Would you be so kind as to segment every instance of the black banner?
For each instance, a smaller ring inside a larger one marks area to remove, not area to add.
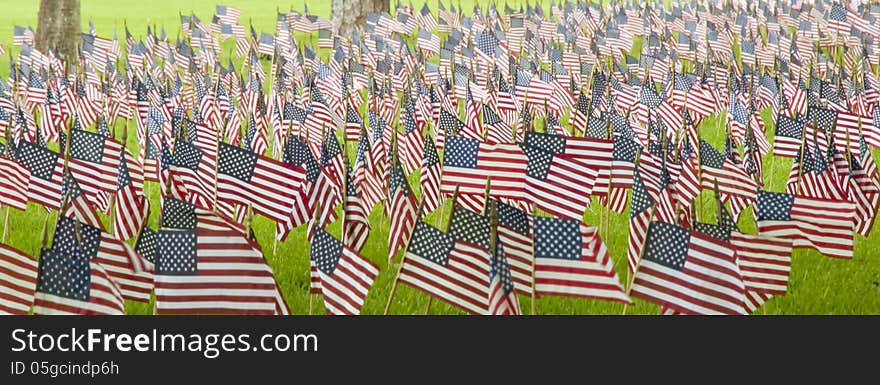
[[[843,354],[854,343],[872,350],[878,346],[877,319],[872,317],[543,317],[272,317],[0,317],[1,384],[46,383],[125,383],[119,381],[168,381],[171,385],[192,379],[217,383],[275,379],[298,381],[308,378],[329,380],[353,379],[369,383],[387,380],[461,378],[458,373],[473,373],[498,379],[540,374],[539,378],[573,375],[588,379],[591,373],[617,375],[636,368],[647,374],[683,360],[694,367],[738,370],[737,365],[796,363],[799,367],[814,361],[826,369],[837,362],[851,366],[876,355]],[[398,377],[411,372],[417,377]]]

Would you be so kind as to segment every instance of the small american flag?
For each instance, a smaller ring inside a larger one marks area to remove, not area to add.
[[[528,158],[519,146],[512,144],[503,144],[489,145],[476,140],[453,135],[446,140],[441,183],[441,191],[450,195],[458,185],[460,193],[481,195],[485,193],[486,180],[490,175],[493,179],[491,196],[523,200],[526,192],[526,172],[528,164]]]
[[[33,305],[38,275],[38,262],[23,252],[5,244],[0,244],[0,315],[27,315]]]
[[[539,217],[535,217],[535,289],[537,294],[569,296],[603,299],[627,303],[631,303],[620,282],[607,249],[598,234],[598,230],[584,224],[579,220]]]
[[[525,295],[531,295],[533,291],[533,242],[532,219],[530,215],[518,207],[495,200],[490,200],[490,204],[495,205],[498,220],[497,227],[498,241],[504,248],[504,253],[510,269],[512,278],[516,291]]]
[[[654,221],[649,225],[642,258],[639,264],[631,289],[632,295],[686,314],[746,314],[745,300],[746,290],[736,259],[735,249],[728,243],[716,240],[707,235],[664,222]]]
[[[401,282],[423,291],[437,298],[472,314],[483,315],[488,313],[488,301],[490,293],[489,281],[491,265],[489,252],[481,247],[458,239],[419,220],[414,229],[399,276]]]
[[[238,9],[231,7],[221,5],[217,5],[215,9],[215,14],[220,21],[227,24],[236,24],[241,13]]]
[[[120,157],[116,197],[116,207],[114,225],[114,234],[120,239],[126,240],[131,238],[138,234],[146,218],[147,213],[149,209],[149,202],[137,188],[134,184],[131,176],[125,156]]]
[[[405,246],[411,234],[416,221],[418,201],[414,194],[410,188],[406,175],[399,164],[391,167],[390,174],[389,194],[388,201],[390,205],[388,213],[390,218],[389,239],[388,247],[389,253],[389,259],[393,259],[397,252]]]
[[[244,149],[220,142],[219,147],[217,174],[217,193],[218,199],[233,203],[244,205],[252,204],[255,211],[277,222],[284,222],[294,210],[298,192],[302,187],[306,176],[305,171],[267,157],[261,156]]]
[[[440,51],[440,38],[424,28],[420,28],[418,35],[417,41],[420,49],[437,55]]]
[[[13,45],[21,46],[24,45],[33,46],[35,37],[34,33],[30,27],[25,28],[25,27],[15,25],[13,29]]]
[[[440,206],[442,202],[442,196],[440,193],[440,187],[442,171],[442,166],[440,162],[436,146],[432,137],[428,136],[425,139],[423,156],[421,162],[421,166],[419,186],[421,194],[421,198],[424,202],[423,209],[425,213],[431,212]]]
[[[27,209],[28,193],[31,176],[31,171],[23,164],[11,159],[4,157],[0,157],[0,204],[17,209],[22,211]]]
[[[246,237],[242,229],[227,219],[179,200],[168,197],[162,215],[163,228],[159,230],[156,249],[155,276],[156,314],[239,314],[262,315],[287,314],[289,310],[281,295],[273,274],[258,246]]]
[[[786,294],[791,265],[792,240],[788,239],[741,233],[725,208],[722,207],[722,216],[727,219],[718,225],[702,223],[694,224],[694,230],[730,243],[736,251],[737,263],[740,269],[746,289],[751,292],[755,292],[769,295],[781,295]]]
[[[310,260],[317,270],[320,281],[320,287],[327,313],[331,315],[359,315],[369,290],[379,273],[379,269],[376,265],[347,246],[322,229],[316,228],[311,240]]]
[[[66,314],[97,315],[124,315],[124,300],[121,290],[113,281],[104,266],[96,260],[98,250],[94,236],[85,236],[80,243],[76,234],[77,230],[73,220],[65,220],[62,216],[55,231],[52,248],[41,250],[38,279],[34,305],[34,314],[41,315]]]
[[[104,137],[97,133],[75,129],[71,133],[69,168],[72,175],[76,178],[89,200],[94,202],[98,194],[102,192],[116,193],[118,179],[119,166],[123,152],[123,145],[112,138]],[[61,134],[60,149],[66,149],[67,134]]]
[[[26,141],[20,141],[18,145],[16,159],[31,171],[28,193],[28,199],[51,209],[60,209],[63,183],[63,159],[54,151]]]
[[[773,155],[784,157],[798,157],[801,145],[803,138],[804,123],[797,119],[791,118],[778,113],[775,126],[776,126]]]
[[[811,248],[827,256],[835,258],[852,258],[853,248],[853,231],[856,213],[854,203],[847,201],[819,199],[783,193],[770,192],[761,190],[757,194],[756,215],[758,232],[762,235],[793,240],[793,246]]]
[[[354,251],[360,253],[367,240],[371,229],[371,225],[369,217],[370,213],[364,203],[360,193],[353,181],[354,177],[349,167],[347,174],[347,180],[345,188],[345,195],[343,222],[343,242]]]

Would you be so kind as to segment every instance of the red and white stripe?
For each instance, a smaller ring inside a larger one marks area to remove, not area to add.
[[[359,315],[368,292],[379,272],[378,267],[370,261],[347,247],[343,247],[342,253],[332,274],[328,275],[319,269],[317,269],[321,283],[320,287],[327,313],[331,315]]]
[[[759,235],[748,234],[731,231],[729,241],[736,250],[737,260],[744,284],[747,290],[753,291],[765,294],[782,295],[786,294],[791,266],[792,240],[788,239],[777,238]]]
[[[721,242],[701,233],[691,232],[686,259],[682,270],[677,270],[646,259],[642,259],[631,288],[632,295],[684,313],[709,315],[716,314],[743,315],[747,314],[745,304],[745,288],[738,268],[734,249],[729,243]]]
[[[457,185],[460,193],[484,195],[488,176],[492,177],[491,190],[491,196],[497,198],[502,197],[514,199],[523,199],[525,195],[527,158],[520,147],[515,144],[503,144],[489,145],[481,143],[478,150],[476,168],[454,167],[444,164],[442,171],[441,191],[446,194],[452,194]],[[447,148],[446,155],[450,154]]]
[[[222,173],[217,173],[217,193],[218,199],[233,203],[244,205],[252,204],[255,211],[277,222],[284,222],[293,210],[297,197],[296,192],[301,189],[305,176],[304,170],[263,156],[258,156],[250,181],[240,180],[233,176]]]
[[[38,262],[23,252],[8,245],[0,244],[0,315],[27,315],[34,302],[34,297],[37,283],[38,271]]]
[[[27,209],[28,191],[30,186],[31,172],[24,165],[6,157],[0,157],[0,204],[17,209],[22,211]]]
[[[757,220],[758,233],[765,236],[792,239],[794,247],[811,248],[829,257],[850,259],[853,255],[853,229],[855,221],[855,207],[853,202],[811,198],[795,195],[789,221]],[[760,205],[757,213],[760,219]]]
[[[582,238],[581,259],[575,260],[560,258],[535,257],[535,290],[537,295],[550,295],[567,296],[602,299],[626,303],[631,303],[630,299],[624,291],[614,267],[608,251],[598,234],[598,229],[581,223],[580,232]]]
[[[90,262],[90,288],[88,301],[73,299],[37,291],[35,295],[33,315],[121,315],[125,313],[123,296],[119,288],[112,280],[103,266],[96,262]]]
[[[245,238],[242,232],[227,221],[210,214],[200,214],[197,231],[197,275],[155,275],[156,314],[227,314],[272,315],[285,313],[288,307],[279,296],[277,284],[271,270],[257,246]]]
[[[443,266],[408,251],[400,273],[400,282],[421,290],[435,297],[472,314],[483,315],[488,314],[488,300],[490,292],[489,284],[490,264],[488,251],[478,246],[462,241],[456,241],[450,253],[447,266]]]

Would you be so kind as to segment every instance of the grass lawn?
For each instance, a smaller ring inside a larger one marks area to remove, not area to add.
[[[880,233],[874,232],[869,239],[856,235],[854,259],[850,260],[834,260],[809,250],[795,249],[788,295],[771,299],[757,314],[880,314]],[[124,24],[137,37],[143,36],[147,26],[164,27],[172,42],[180,31],[179,14],[195,13],[202,21],[210,21],[216,2],[191,0],[119,1],[101,0],[81,0],[82,29],[87,32],[89,20],[93,21],[99,35],[111,38],[115,30],[124,45]],[[292,311],[296,314],[307,314],[309,310],[308,244],[305,239],[305,226],[295,230],[285,242],[277,244],[277,253],[273,249],[274,223],[259,216],[254,222],[254,229]],[[381,272],[366,300],[363,314],[382,314],[398,265],[387,262],[388,219],[381,214],[382,208],[378,206],[371,215],[372,231],[363,253],[379,265]],[[55,215],[32,203],[26,212],[11,210],[8,244],[37,255],[40,245],[40,230],[48,217],[51,226]],[[259,0],[228,0],[220,3],[242,10],[240,22],[246,26],[251,22],[257,32],[274,32],[276,9],[285,12],[291,8],[302,9],[303,1],[287,2]],[[554,297],[544,297],[537,301],[536,307],[539,314],[621,314],[622,304],[591,300]],[[13,25],[36,26],[38,0],[13,2],[7,1],[0,16],[0,40],[7,51],[17,55],[18,48],[11,45]],[[609,233],[604,239],[614,259],[621,279],[626,279],[626,250],[629,213],[619,215],[612,213]],[[391,314],[423,314],[429,297],[413,288],[400,285],[391,309]],[[764,158],[765,184],[769,190],[782,191],[792,160],[777,158],[771,172],[771,156]],[[717,116],[703,122],[700,128],[702,136],[720,148],[724,130],[724,116]],[[627,314],[659,314],[659,307],[637,300],[636,305],[629,308]],[[710,191],[703,194],[703,219],[713,222],[715,207]],[[432,301],[430,314],[462,314],[462,312],[439,301]],[[129,314],[151,314],[152,304],[129,302],[126,307]],[[329,2],[308,2],[311,13],[329,17]],[[749,210],[740,217],[740,225],[746,232],[754,232],[754,220]],[[146,188],[154,207],[158,207],[159,186],[149,183]],[[594,203],[595,212],[588,210],[584,218],[587,224],[598,225],[599,205]],[[8,56],[0,59],[0,74],[8,76]],[[134,127],[131,123],[128,146],[136,151]],[[324,310],[318,296],[314,302],[314,314],[321,314]],[[530,299],[523,297],[520,303],[527,314],[531,306]],[[427,216],[427,222],[439,224],[438,211]],[[158,210],[153,209],[150,222],[154,229],[158,221]],[[327,230],[338,236],[341,229],[338,221]],[[221,57],[227,57],[234,43],[227,41]],[[467,0],[460,4],[468,11],[473,1]],[[770,110],[762,114],[771,127]],[[411,181],[416,189],[418,177],[413,174]],[[449,204],[443,208],[442,216],[448,216]],[[353,155],[354,145],[349,144],[349,151]],[[5,208],[0,210],[0,215],[6,215]],[[417,9],[423,3],[415,1]],[[436,1],[431,6],[436,12]]]

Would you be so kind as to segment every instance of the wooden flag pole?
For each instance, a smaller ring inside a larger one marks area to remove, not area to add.
[[[306,231],[307,231],[306,236],[310,243],[313,239],[313,234],[314,228],[320,225],[321,218],[323,213],[321,204],[318,200],[315,203],[315,209],[313,215],[313,225],[308,227]],[[314,298],[317,294],[311,292],[311,258],[309,258],[310,283],[308,292],[309,296],[309,315],[313,315]]]

